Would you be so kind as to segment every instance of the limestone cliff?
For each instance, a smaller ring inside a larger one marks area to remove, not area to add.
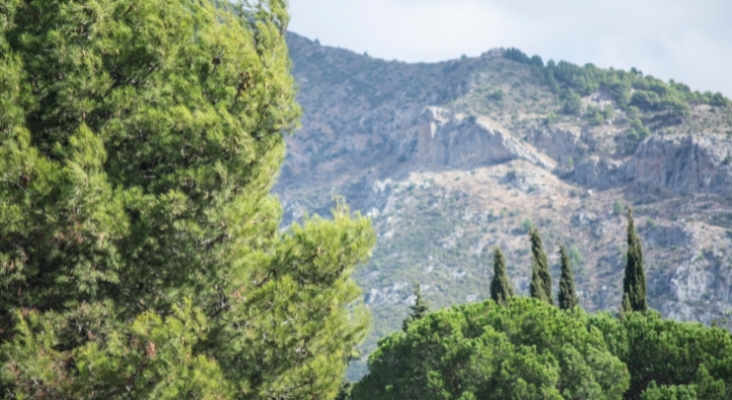
[[[732,195],[732,142],[726,138],[701,133],[693,135],[673,135],[665,136],[655,135],[642,142],[626,167],[626,176],[630,181],[642,184],[667,188],[677,193],[693,194],[698,193],[723,195],[727,196]]]

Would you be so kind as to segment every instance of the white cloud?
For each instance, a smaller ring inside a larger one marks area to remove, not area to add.
[[[491,0],[290,0],[292,17],[291,30],[311,38],[317,38],[324,44],[347,48],[359,52],[367,52],[376,57],[414,62],[430,62],[456,58],[463,54],[475,56],[491,48],[515,46],[530,54],[539,54],[545,59],[566,60],[580,64],[591,62],[599,66],[628,69],[635,67],[660,78],[682,81],[699,90],[721,91],[732,98],[732,82],[727,72],[732,64],[732,2],[727,0],[706,0],[702,2],[687,0]]]

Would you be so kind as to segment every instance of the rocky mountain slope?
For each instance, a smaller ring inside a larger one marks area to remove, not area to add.
[[[682,84],[661,82],[636,71],[626,73],[540,62],[511,50],[495,49],[477,57],[430,64],[409,64],[375,59],[341,49],[326,47],[291,33],[288,39],[303,110],[302,127],[289,141],[287,158],[276,190],[286,206],[285,223],[310,212],[327,215],[335,194],[343,196],[352,208],[372,217],[379,239],[372,261],[360,270],[357,277],[374,315],[374,331],[365,348],[370,350],[378,337],[399,328],[411,300],[412,285],[419,281],[424,295],[434,308],[489,297],[492,247],[499,246],[507,253],[510,277],[519,293],[528,294],[530,255],[526,230],[533,224],[540,229],[558,280],[557,241],[570,246],[582,306],[588,310],[616,310],[620,304],[625,246],[624,204],[633,205],[643,242],[649,285],[649,304],[671,318],[729,324],[726,317],[732,308],[732,110],[724,96],[692,92]],[[602,72],[611,78],[594,85],[587,77]],[[633,83],[623,86],[610,80],[616,75]],[[561,78],[567,69],[576,75]]]

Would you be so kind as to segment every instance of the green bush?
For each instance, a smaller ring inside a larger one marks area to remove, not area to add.
[[[605,124],[605,112],[597,107],[593,106],[588,106],[586,112],[585,117],[591,124],[597,126]]]
[[[528,233],[529,231],[534,225],[533,221],[528,217],[526,217],[521,223],[519,228],[522,233]]]
[[[645,126],[640,118],[636,118],[630,121],[630,128],[626,136],[627,140],[627,145],[626,152],[633,153],[641,142],[651,135],[650,130]]]
[[[583,105],[581,97],[573,91],[569,90],[563,96],[563,102],[562,111],[567,114],[574,115],[580,115],[582,112]]]
[[[625,209],[625,207],[622,202],[621,202],[618,200],[616,200],[613,205],[613,210],[614,214],[618,215],[622,215]]]

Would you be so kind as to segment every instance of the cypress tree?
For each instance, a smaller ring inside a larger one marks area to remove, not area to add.
[[[417,320],[421,319],[429,313],[429,306],[423,298],[421,294],[421,285],[416,283],[413,293],[415,297],[415,302],[410,308],[411,311],[407,318],[403,322],[403,330],[406,331],[410,323]]]
[[[300,113],[285,38],[288,20],[286,0],[227,2],[201,0],[14,0],[0,3],[0,388],[2,395],[17,398],[133,399],[222,398],[334,398],[350,356],[368,331],[369,317],[364,305],[354,304],[361,292],[351,276],[355,266],[366,259],[375,241],[370,222],[338,204],[332,220],[312,218],[281,233],[281,205],[270,192],[285,154],[285,136],[297,126]]]
[[[627,254],[627,263],[623,283],[623,288],[624,296],[627,296],[632,311],[639,311],[644,312],[648,310],[646,296],[647,292],[646,285],[646,277],[644,269],[641,243],[634,226],[634,221],[632,213],[632,209],[628,206],[627,213],[628,224],[627,233],[627,243],[628,247]]]
[[[542,240],[536,227],[532,227],[529,232],[532,256],[532,277],[530,285],[530,296],[553,305],[552,292],[551,276],[549,272],[548,261],[543,248]]]
[[[575,285],[571,268],[569,255],[566,247],[562,244],[560,244],[561,275],[559,285],[558,304],[561,309],[566,310],[572,310],[580,304],[575,290]]]
[[[514,296],[514,292],[508,279],[507,275],[505,257],[500,248],[496,247],[494,250],[494,273],[490,287],[491,299],[497,303],[504,306],[506,305],[509,298]]]
[[[624,293],[622,297],[622,302],[619,311],[618,315],[620,319],[624,319],[625,316],[629,313],[633,311],[630,302],[629,297],[627,293]]]

